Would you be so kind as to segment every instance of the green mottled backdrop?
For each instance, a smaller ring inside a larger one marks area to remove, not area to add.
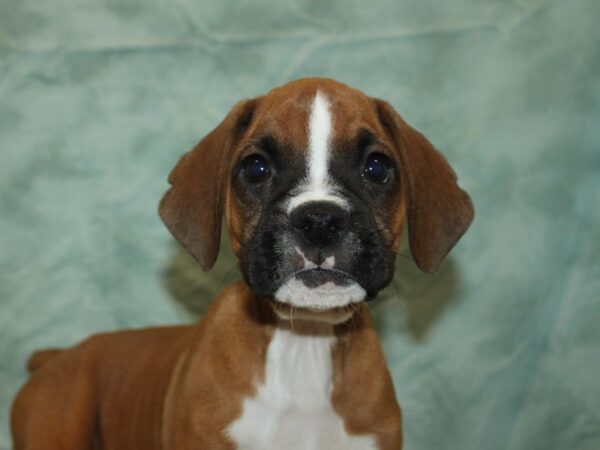
[[[405,414],[406,450],[596,450],[600,448],[600,4],[597,0],[351,0],[227,0],[198,2],[190,0],[0,0],[0,449],[9,450],[8,409],[16,389],[25,379],[24,362],[34,348],[70,344],[97,331],[194,320],[218,288],[238,278],[230,252],[223,253],[216,270],[206,275],[179,249],[156,216],[157,201],[167,187],[166,175],[181,154],[218,123],[237,99],[257,95],[289,80],[311,74],[336,78],[389,101],[445,153],[476,203],[477,220],[437,274],[423,276],[408,259],[400,258],[395,283],[372,307]]]

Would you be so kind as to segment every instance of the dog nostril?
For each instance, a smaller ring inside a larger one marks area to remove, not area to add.
[[[328,227],[329,231],[335,232],[340,230],[344,228],[345,226],[345,221],[342,217],[334,216],[333,216],[329,218],[329,220]]]
[[[337,243],[340,239],[346,227],[346,212],[338,207],[329,204],[317,203],[313,203],[299,208],[293,213],[292,224],[300,236],[316,247],[321,248]]]
[[[312,230],[313,226],[309,218],[307,217],[306,217],[301,220],[296,222],[294,225],[297,229],[304,232],[308,232]]]

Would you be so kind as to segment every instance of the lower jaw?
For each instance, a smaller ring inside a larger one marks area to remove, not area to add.
[[[273,309],[278,319],[292,323],[300,321],[307,322],[319,322],[334,325],[341,324],[350,320],[359,308],[355,303],[349,304],[345,306],[329,308],[305,307],[300,307],[274,300],[272,303]]]
[[[345,285],[337,285],[332,282],[327,282],[315,287],[308,287],[305,282],[295,277],[291,277],[278,288],[274,293],[274,298],[278,301],[297,308],[302,308],[314,312],[318,312],[347,307],[355,303],[362,302],[367,297],[367,293],[357,282],[353,281]]]

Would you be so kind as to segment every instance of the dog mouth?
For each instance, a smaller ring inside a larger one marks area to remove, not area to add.
[[[367,296],[366,292],[353,276],[343,271],[335,269],[313,268],[296,271],[291,274],[281,286],[274,292],[274,298],[279,302],[313,311],[325,311],[347,306],[351,304],[363,301]]]
[[[295,272],[292,276],[301,281],[307,288],[317,288],[327,283],[331,283],[336,286],[342,287],[358,282],[351,275],[343,271],[334,269],[316,268],[305,269]]]

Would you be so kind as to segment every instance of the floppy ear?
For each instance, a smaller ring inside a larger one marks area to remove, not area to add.
[[[422,134],[408,125],[389,103],[376,99],[375,102],[380,121],[393,139],[400,158],[402,182],[407,190],[409,238],[411,252],[417,265],[422,271],[430,273],[435,271],[448,253],[470,226],[474,216],[474,208],[469,196],[458,186],[456,175],[445,159]]]
[[[230,177],[229,171],[233,150],[251,121],[257,99],[240,101],[216,128],[205,137],[190,151],[181,158],[168,177],[171,187],[162,198],[159,207],[159,214],[169,231],[198,262],[205,271],[210,270],[214,264],[218,254],[225,193]]]

